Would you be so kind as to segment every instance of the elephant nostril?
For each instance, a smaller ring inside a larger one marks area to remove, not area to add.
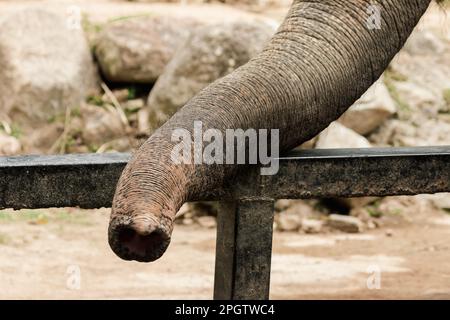
[[[149,262],[160,258],[167,248],[170,242],[170,238],[164,233],[161,230],[157,229],[149,233],[138,230],[129,225],[127,226],[122,226],[117,229],[114,236],[115,240],[113,241],[114,245],[111,246],[116,253],[122,258],[126,260],[134,260],[142,262]]]

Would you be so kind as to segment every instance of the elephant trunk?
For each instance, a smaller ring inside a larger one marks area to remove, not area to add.
[[[210,85],[190,101],[142,145],[125,169],[119,181],[114,199],[109,230],[109,244],[117,255],[125,260],[150,261],[158,259],[165,251],[170,241],[175,214],[184,202],[195,199],[227,181],[236,171],[238,165],[175,164],[171,157],[172,150],[178,142],[171,141],[175,129],[182,129],[190,133],[194,133],[194,121],[201,121],[204,130],[215,129],[223,133],[228,129],[279,129],[279,152],[286,151],[315,136],[335,120],[365,92],[380,76],[394,56],[398,52],[429,5],[430,0],[325,0],[307,1],[295,0],[284,22],[263,52],[234,72]]]

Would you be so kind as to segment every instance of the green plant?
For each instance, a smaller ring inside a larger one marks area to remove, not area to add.
[[[22,132],[21,128],[16,124],[12,124],[11,127],[11,136],[12,136],[16,138],[20,138],[20,135],[21,137],[23,133]]]
[[[450,88],[446,88],[448,89],[443,90],[443,97],[447,105],[450,106]]]
[[[374,218],[379,218],[383,216],[383,212],[377,208],[373,207],[369,207],[368,209],[367,207],[367,211],[370,216]]]
[[[71,116],[76,117],[81,117],[81,110],[79,106],[72,108],[71,111]]]
[[[128,100],[135,99],[137,95],[137,91],[136,87],[132,86],[128,88],[128,97],[126,98],[130,99]]]
[[[385,73],[384,79],[384,83],[386,86],[392,98],[400,111],[404,113],[409,114],[411,111],[409,104],[402,99],[395,85],[396,80],[397,81],[405,81],[406,77],[398,73],[392,71],[392,69],[388,69]]]
[[[103,106],[104,102],[101,96],[97,95],[92,95],[87,98],[87,102],[90,104],[98,106]]]
[[[389,214],[392,215],[400,215],[402,214],[402,210],[399,208],[395,208],[397,209],[393,209],[389,211]]]
[[[91,32],[98,33],[102,31],[103,27],[101,24],[95,23],[94,23],[91,21],[86,13],[83,13],[82,18],[82,22],[81,22],[83,30],[87,33]]]

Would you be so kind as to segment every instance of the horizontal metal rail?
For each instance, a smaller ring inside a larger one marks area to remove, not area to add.
[[[272,176],[261,176],[258,167],[248,167],[243,169],[239,177],[216,190],[212,190],[201,198],[194,200],[291,199],[295,198],[406,195],[425,193],[450,192],[450,146],[441,147],[348,149],[331,149],[296,151],[280,159],[279,172]],[[87,154],[69,155],[0,157],[0,208],[16,208],[76,207],[87,208],[110,207],[118,178],[131,155],[122,153],[107,153],[105,154]]]

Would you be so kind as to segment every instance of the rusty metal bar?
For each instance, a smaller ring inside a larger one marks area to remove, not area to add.
[[[370,149],[313,150],[293,152],[280,160],[280,170],[275,176],[261,176],[258,167],[247,168],[241,172],[238,179],[223,187],[206,194],[200,199],[190,200],[222,200],[218,221],[214,298],[219,299],[268,299],[269,292],[273,213],[273,203],[275,199],[290,198],[375,196],[394,195],[409,195],[423,193],[450,192],[450,146],[438,147]],[[129,159],[129,154],[86,154],[79,155],[0,157],[0,208],[16,208],[77,207],[88,208],[109,207],[121,172]]]
[[[273,176],[261,176],[257,170],[248,171],[239,177],[239,183],[234,183],[235,188],[231,189],[235,198],[250,198],[255,197],[281,199],[296,199],[313,198],[404,195],[408,195],[444,192],[450,192],[450,145],[441,147],[397,148],[307,150],[290,153],[288,157],[281,159],[279,173]]]
[[[275,176],[260,176],[258,168],[249,168],[243,171],[238,180],[230,181],[229,186],[213,190],[202,198],[193,200],[228,200],[260,198],[271,199],[325,197],[340,197],[406,195],[425,193],[450,192],[450,146],[441,147],[314,150],[292,152],[285,158],[280,159],[280,170]],[[0,208],[13,208],[78,207],[87,208],[110,207],[117,181],[123,168],[129,159],[129,154],[109,153],[76,155],[0,157]]]
[[[26,208],[71,207],[93,208],[110,207],[118,179],[129,158],[129,154],[111,153],[109,154],[94,154],[47,156],[32,156],[0,157],[0,208],[13,208],[17,209]]]
[[[265,300],[269,298],[270,273],[271,263],[274,208],[274,200],[250,200],[227,202],[221,202],[218,217],[218,224],[216,246],[216,252],[214,294],[214,299],[225,300]]]

